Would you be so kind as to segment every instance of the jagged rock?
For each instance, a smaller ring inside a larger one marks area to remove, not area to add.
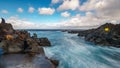
[[[34,32],[32,38],[36,39],[37,38],[37,34],[35,33]]]
[[[11,24],[5,22],[5,21],[2,17],[2,20],[0,24],[0,40],[1,42],[4,38],[5,40],[5,35],[11,34],[9,35],[13,34],[14,30]]]
[[[8,54],[6,55],[10,54],[14,54],[13,53],[17,54],[21,54],[22,53],[27,54],[31,56],[35,56],[37,54],[41,54],[39,55],[45,56],[44,50],[43,47],[40,46],[49,46],[51,45],[50,41],[46,38],[37,38],[37,34],[33,34],[35,35],[32,37],[29,35],[31,34],[24,30],[14,30],[11,24],[5,22],[5,21],[2,17],[2,22],[0,24],[0,49],[2,49],[3,53],[4,54]],[[55,66],[49,61],[51,60],[45,59],[43,60],[44,64],[42,65],[41,66],[40,64],[41,68],[47,68],[45,67],[50,68],[55,68]],[[49,65],[50,66],[43,65],[45,64]],[[36,67],[32,67],[35,68],[36,68]],[[20,56],[19,58],[21,58]],[[41,57],[40,59],[42,59]],[[55,65],[57,65],[56,63]],[[1,64],[0,66],[1,68]],[[39,68],[39,66],[38,67]]]
[[[6,40],[2,40],[4,41],[0,42],[0,48],[2,48],[4,53],[7,53],[8,51],[8,41]]]
[[[39,38],[39,46],[51,46],[51,45],[50,41],[46,38]]]
[[[8,53],[21,53],[23,49],[22,48],[21,43],[15,43],[11,42],[13,43],[9,44],[8,51]]]
[[[69,30],[66,32],[73,34],[75,34],[79,32],[78,30]]]
[[[4,19],[2,18],[0,19],[2,19],[1,23],[4,24],[6,23]]]
[[[0,24],[1,31],[3,29],[9,30],[13,30],[13,28],[11,24],[10,23],[6,23],[4,19],[2,18],[1,17],[2,20]]]
[[[56,68],[59,64],[59,61],[58,60],[50,59],[49,59],[55,66]]]
[[[23,49],[22,48],[22,43],[20,42],[16,42],[7,40],[3,40],[0,44],[0,49],[1,47],[4,51],[4,53],[21,53]]]
[[[21,31],[15,31],[16,35],[17,34],[19,39],[22,40],[27,39],[25,38],[30,38],[30,33],[26,32],[28,31],[23,30]]]
[[[116,24],[115,26],[115,24],[107,23],[103,25],[102,25],[99,27],[95,29],[92,29],[83,31],[79,31],[78,37],[79,36],[81,36],[85,37],[86,42],[87,41],[94,42],[96,44],[104,45],[109,46],[120,47],[120,29],[119,31],[120,27],[120,24]],[[109,28],[109,31],[105,31],[105,28]]]

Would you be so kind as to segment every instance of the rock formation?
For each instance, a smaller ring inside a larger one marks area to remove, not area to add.
[[[37,38],[37,34],[33,34],[35,35],[32,37],[29,35],[31,34],[24,30],[18,31],[20,30],[14,30],[11,24],[5,22],[5,21],[2,17],[2,22],[0,24],[0,39],[1,43],[0,41],[0,47],[5,50],[3,51],[6,53],[16,53],[27,52],[31,52],[38,53],[39,51],[39,46],[50,46],[51,45],[49,40],[46,38]]]
[[[2,21],[1,24],[5,24],[6,23],[4,19],[2,18],[1,17]]]
[[[79,31],[78,37],[79,36],[84,37],[86,41],[89,41],[94,43],[97,44],[105,46],[107,46],[120,47],[120,24],[116,24],[115,26],[115,24],[107,23],[103,25],[102,25],[99,27],[95,29],[92,29],[83,31]]]
[[[22,53],[32,55],[39,54],[45,56],[44,50],[43,47],[40,46],[51,46],[51,45],[50,41],[46,38],[37,38],[37,34],[33,34],[35,35],[31,37],[30,35],[31,34],[24,30],[14,30],[11,24],[5,22],[5,21],[2,17],[2,22],[0,24],[0,49],[2,49],[4,54],[15,54],[13,53],[17,54],[21,54]]]

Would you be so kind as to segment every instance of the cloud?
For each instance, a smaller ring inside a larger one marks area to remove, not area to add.
[[[61,16],[65,17],[69,17],[70,16],[70,12],[69,14],[66,10],[65,12],[63,12],[62,11]]]
[[[55,11],[55,9],[53,8],[38,8],[38,10],[39,14],[48,15],[52,15]]]
[[[86,12],[84,16],[79,14],[77,14],[69,19],[70,20],[60,21],[61,23],[56,25],[60,28],[65,28],[69,29],[76,28],[82,28],[86,29],[84,28],[88,29],[91,28],[95,28],[101,25],[106,23],[107,22],[113,23],[116,24],[120,23],[119,20],[120,22],[120,6],[119,8],[120,4],[120,0],[108,0],[110,1],[106,0],[88,0],[88,1],[83,4],[84,5],[79,6],[80,10],[80,12],[82,11]],[[66,4],[67,7],[64,6],[64,8],[62,3],[62,6],[61,10],[67,10],[68,8],[68,7]],[[61,5],[59,8],[60,10]],[[67,0],[66,2],[68,2]]]
[[[119,21],[120,19],[120,6],[119,8],[120,4],[120,0],[108,0],[110,1],[106,0],[89,0],[81,6],[80,7],[80,11],[94,11],[95,13],[93,14],[95,14],[101,18],[103,19],[110,20]]]
[[[55,4],[59,2],[61,0],[52,0],[52,4]]]
[[[18,8],[17,10],[20,14],[21,13],[24,11],[22,8]]]
[[[56,9],[60,11],[63,10],[70,10],[68,9],[73,10],[74,10],[78,8],[79,8],[79,0],[63,0],[63,3]]]
[[[8,11],[6,10],[2,10],[1,13],[6,14],[8,14]]]
[[[8,22],[11,22],[14,26],[16,28],[32,28],[43,29],[47,28],[46,29],[50,28],[63,29],[67,28],[65,29],[79,28],[83,28],[85,29],[97,27],[107,22],[110,22],[116,24],[120,22],[120,0],[108,0],[110,1],[106,0],[89,0],[82,5],[79,6],[78,1],[80,0],[64,0],[63,3],[56,9],[63,10],[75,10],[79,7],[81,13],[81,11],[85,12],[85,15],[83,15],[79,14],[79,13],[74,16],[70,16],[70,13],[66,11],[66,12],[61,13],[61,16],[68,17],[69,17],[69,19],[62,21],[64,20],[55,23],[51,25],[51,23],[40,24],[36,24],[23,19],[21,19],[17,17],[10,17],[8,20]],[[39,8],[39,10],[38,8],[39,14],[52,15],[55,11],[55,9],[51,8]],[[72,6],[72,5],[76,5],[77,6]]]
[[[24,20],[26,19],[21,19],[17,16],[12,16],[7,19],[7,23],[11,23],[15,29],[22,29],[31,28],[32,24],[33,25],[35,24],[28,21]]]
[[[35,9],[33,7],[29,7],[28,11],[29,13],[33,13]]]
[[[48,24],[43,23],[45,24],[41,23],[37,23],[33,22],[35,23],[29,21],[29,20],[19,18],[19,16],[13,16],[9,17],[6,21],[8,22],[6,23],[11,23],[13,26],[13,28],[18,29],[55,29],[56,27],[56,23],[53,23],[51,26],[51,23],[46,23]]]
[[[61,23],[57,25],[60,29],[61,28],[65,29],[63,28],[68,29],[86,29],[95,28],[101,25],[107,23],[105,22],[110,22],[116,24],[118,24],[120,20],[120,19],[118,20],[113,19],[109,18],[105,18],[98,16],[92,12],[88,12],[90,11],[86,12],[86,15],[84,16],[79,15],[81,14],[77,14],[69,19],[70,20],[61,21]]]

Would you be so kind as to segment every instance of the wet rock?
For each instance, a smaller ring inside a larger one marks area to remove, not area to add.
[[[35,33],[34,32],[32,38],[36,39],[37,38],[37,34]]]
[[[0,48],[2,48],[4,53],[7,53],[8,51],[8,41],[6,40],[2,40],[4,41],[0,42]]]
[[[50,60],[55,66],[56,68],[59,64],[59,61],[58,60],[50,59]]]
[[[9,44],[8,49],[8,53],[21,53],[23,49],[22,48],[21,43],[16,43],[12,42],[10,43]]]
[[[31,34],[24,30],[14,30],[11,24],[5,22],[5,21],[2,17],[2,22],[0,24],[0,49],[2,49],[2,52],[0,52],[1,53],[5,54],[6,55],[1,55],[3,56],[1,60],[1,56],[0,58],[0,67],[4,68],[3,67],[5,66],[5,68],[9,68],[9,66],[11,64],[13,65],[11,66],[10,67],[13,68],[18,68],[16,67],[23,68],[55,68],[54,64],[52,63],[51,62],[51,61],[45,58],[45,54],[44,51],[43,46],[49,46],[51,45],[50,41],[46,38],[37,38],[37,34],[34,34],[32,38],[30,35]],[[40,60],[39,64],[37,64],[37,67],[33,65],[35,64],[31,62],[30,63],[28,62],[28,64],[25,63],[27,62],[24,62],[25,59],[27,59],[27,61],[29,61],[30,60],[26,58],[30,58],[29,57],[25,57],[26,55],[26,54],[30,56],[31,57],[34,57],[39,54],[39,55],[44,56],[39,58]],[[1,64],[2,61],[3,64]],[[23,55],[19,55],[20,54],[21,54]],[[19,56],[19,58],[17,57]],[[24,60],[22,61],[20,60]],[[55,65],[57,65],[56,63]],[[11,54],[13,55],[10,55]],[[22,65],[19,65],[20,64]]]
[[[115,24],[107,23],[103,25],[102,25],[99,27],[95,29],[91,29],[83,31],[79,31],[78,37],[79,36],[85,37],[85,40],[88,41],[92,42],[96,44],[101,44],[99,45],[107,46],[120,47],[120,29],[119,31],[120,27],[120,24],[116,24],[115,26]],[[109,29],[107,32],[105,29],[105,28]]]
[[[51,44],[49,40],[47,39],[49,38],[39,38],[39,46],[51,46]]]
[[[21,53],[22,51],[22,43],[18,42],[11,41],[7,40],[3,40],[0,44],[0,48],[2,48],[5,54],[6,53]]]
[[[34,68],[56,68],[54,64],[48,59],[44,56],[40,56],[38,57],[33,61],[35,61],[35,65],[36,67]]]
[[[75,34],[79,32],[79,30],[69,30],[66,32],[73,34]]]

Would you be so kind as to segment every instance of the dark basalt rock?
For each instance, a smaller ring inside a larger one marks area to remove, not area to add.
[[[66,32],[73,34],[75,34],[79,32],[78,30],[73,30],[75,31],[71,30],[69,30]]]
[[[5,21],[2,17],[2,20],[0,24],[0,41],[5,38],[2,38],[7,34],[11,34],[15,31],[14,30],[11,24],[5,22]]]
[[[91,29],[83,31],[79,31],[79,32],[78,36],[83,37],[84,37],[86,41],[88,41],[92,42],[96,44],[101,44],[99,45],[107,46],[120,47],[120,29],[119,31],[120,27],[120,24],[116,24],[115,26],[115,24],[107,23],[103,25],[102,25],[99,27],[95,29]],[[109,27],[109,31],[105,31],[106,26],[108,29]]]
[[[1,48],[3,52],[1,53],[6,55],[13,54],[19,54],[17,55],[22,54],[26,55],[24,54],[26,54],[33,57],[34,56],[37,54],[42,55],[40,56],[46,57],[44,51],[43,46],[49,46],[51,45],[50,41],[46,38],[37,38],[37,34],[33,33],[35,34],[31,37],[30,33],[26,32],[28,31],[22,30],[14,30],[11,24],[5,22],[5,21],[2,17],[2,22],[0,24],[0,50]],[[49,66],[51,66],[50,68],[55,68],[56,64],[55,65],[52,63],[53,62],[47,59],[45,59],[43,60],[44,64],[43,65],[39,65],[43,67],[40,68],[46,68],[47,66],[45,64],[49,65],[48,67],[49,68]],[[21,58],[20,56],[19,58]],[[42,59],[41,57],[40,59]],[[0,65],[1,67],[1,63]],[[36,68],[35,66],[34,68]]]
[[[58,60],[50,59],[50,60],[55,66],[56,68],[59,64],[59,61]]]
[[[39,46],[51,46],[51,45],[50,41],[46,38],[39,38]]]
[[[31,38],[30,33],[26,32],[28,31],[23,30],[19,31],[21,30],[14,30],[11,24],[5,22],[5,21],[2,17],[2,22],[0,24],[0,47],[5,50],[3,51],[6,53],[23,53],[21,52],[28,53],[37,53],[41,52],[39,51],[44,52],[42,51],[43,49],[38,46],[50,46],[51,45],[49,40],[46,38],[37,38],[37,34],[34,34]],[[41,53],[43,54],[45,53]]]
[[[2,18],[0,19],[2,19],[1,23],[4,24],[6,23],[4,19]]]

